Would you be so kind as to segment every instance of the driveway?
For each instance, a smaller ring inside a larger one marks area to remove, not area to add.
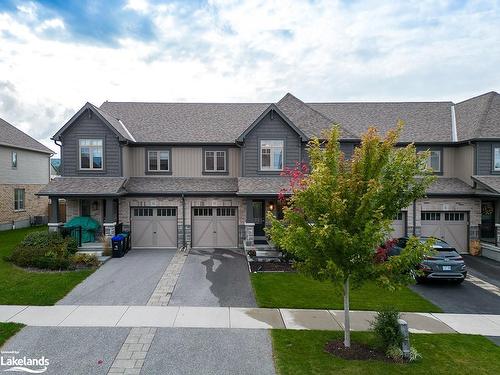
[[[247,263],[243,250],[227,249],[192,249],[187,258],[172,295],[169,305],[180,306],[223,306],[246,307],[255,307],[256,303],[250,281]]]
[[[106,263],[69,293],[66,297],[59,301],[58,304],[77,305],[145,305],[149,299],[158,282],[175,253],[175,250],[153,249],[130,250],[123,258],[113,258]]]
[[[499,296],[466,280],[461,285],[443,281],[430,282],[418,285],[412,286],[412,289],[448,313],[464,313],[497,314],[500,312],[500,300]],[[469,274],[475,276],[496,286],[500,286],[500,263],[487,259],[479,257],[466,256],[464,258],[467,265]]]

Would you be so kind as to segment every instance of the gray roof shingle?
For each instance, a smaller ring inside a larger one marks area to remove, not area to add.
[[[500,95],[495,92],[491,92],[475,97],[459,103],[455,107],[457,126],[457,136],[459,141],[464,140],[486,138],[500,138]]]
[[[281,176],[277,177],[238,177],[238,195],[277,195],[282,188],[288,188],[290,179],[289,177]]]
[[[125,186],[127,193],[134,194],[154,194],[156,193],[181,195],[181,193],[199,193],[206,194],[210,193],[223,194],[221,193],[235,194],[238,189],[237,179],[228,177],[130,177]]]
[[[104,102],[100,108],[112,116],[122,121],[133,136],[137,142],[194,143],[233,143],[246,129],[270,105],[263,103],[152,103],[130,102]]]
[[[370,126],[375,126],[383,134],[396,126],[399,119],[405,121],[405,127],[400,138],[401,142],[452,142],[451,102],[367,102],[345,103],[306,103],[311,107],[329,118],[335,123],[355,134],[362,135]]]
[[[310,138],[317,136],[320,137],[325,130],[331,129],[333,122],[332,120],[303,102],[288,92],[276,105],[302,132]],[[341,126],[341,138],[359,139],[359,136],[352,133]]]
[[[473,175],[472,179],[478,182],[486,187],[490,190],[496,193],[500,194],[500,176],[495,176],[487,175],[489,176],[481,175]]]
[[[472,195],[476,194],[476,190],[471,186],[467,184],[458,178],[454,178],[438,177],[433,183],[427,190],[426,193],[429,195],[436,195],[443,194],[450,195],[448,194],[463,195]]]
[[[54,154],[54,152],[36,140],[7,122],[0,118],[0,144],[10,146],[36,151],[49,154]]]
[[[122,188],[122,187],[127,178],[121,177],[57,177],[39,191],[37,195],[73,195],[77,196],[84,195],[100,196],[111,195],[120,195],[126,192]]]

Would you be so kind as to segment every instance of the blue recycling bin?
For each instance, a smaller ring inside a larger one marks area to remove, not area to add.
[[[111,240],[112,244],[112,257],[114,258],[118,258],[123,257],[123,256],[125,252],[124,248],[125,238],[123,235],[119,234],[114,236]]]

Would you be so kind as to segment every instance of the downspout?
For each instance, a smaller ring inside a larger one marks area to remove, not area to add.
[[[413,203],[413,236],[416,236],[416,200],[414,200]]]
[[[186,226],[185,205],[185,196],[183,192],[182,194],[182,200],[183,218],[182,224],[183,236],[183,246],[185,249],[186,245]]]

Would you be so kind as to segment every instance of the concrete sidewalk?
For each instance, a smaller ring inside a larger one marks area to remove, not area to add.
[[[264,329],[296,329],[343,330],[344,311],[334,310],[279,309],[222,307],[165,306],[99,306],[67,305],[45,306],[6,306],[0,306],[0,322],[16,322],[31,326],[90,327],[165,327]],[[453,333],[478,334],[490,336],[500,336],[500,315],[462,314],[422,313],[402,313],[403,319],[407,320],[412,333]],[[370,330],[370,324],[376,313],[368,311],[351,311],[351,330],[356,331]]]

